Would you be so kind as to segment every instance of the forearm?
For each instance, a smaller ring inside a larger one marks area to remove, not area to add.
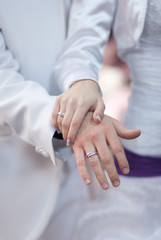
[[[98,71],[102,63],[102,59],[104,48],[108,39],[111,29],[111,27],[115,10],[116,2],[115,0],[98,0],[94,2],[93,0],[84,0],[82,1],[74,0],[72,5],[70,14],[69,23],[68,35],[62,50],[57,60],[55,70],[55,80],[58,81],[59,88],[63,91],[69,88],[75,81],[83,79],[90,79],[96,81],[98,80]]]
[[[54,162],[54,153],[52,145],[52,138],[54,131],[53,127],[51,125],[51,121],[52,109],[55,102],[55,96],[50,96],[44,88],[39,84],[33,81],[26,80],[19,72],[19,67],[18,63],[6,46],[2,33],[0,31],[0,123],[7,123],[20,138],[26,142],[36,147],[41,147],[47,151]]]

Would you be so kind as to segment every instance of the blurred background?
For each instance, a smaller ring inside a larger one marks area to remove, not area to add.
[[[99,79],[99,83],[101,87],[103,93],[103,97],[106,107],[105,113],[113,117],[122,122],[124,118],[124,116],[128,103],[128,99],[130,95],[130,72],[126,64],[119,59],[117,55],[117,48],[116,43],[114,39],[111,34],[110,40],[107,45],[105,49],[104,58],[104,64],[100,71]]]

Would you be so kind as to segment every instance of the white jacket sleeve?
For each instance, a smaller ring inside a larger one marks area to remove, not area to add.
[[[1,30],[0,32],[0,121],[1,125],[7,123],[20,138],[24,141],[36,147],[37,149],[40,148],[44,149],[45,154],[43,155],[48,157],[49,155],[55,165],[55,160],[53,148],[52,143],[52,139],[54,132],[54,130],[51,125],[51,116],[54,103],[56,97],[50,96],[42,86],[37,83],[33,81],[26,81],[20,73],[18,73],[19,67],[18,62],[13,57],[11,52],[6,48],[5,41],[3,37]]]
[[[73,0],[72,4],[69,18],[69,22],[68,35],[63,48],[57,60],[55,70],[55,76],[54,78],[57,82],[61,91],[67,90],[73,82],[78,80],[85,79],[91,79],[97,82],[98,78],[98,73],[101,63],[102,65],[103,54],[104,48],[108,40],[111,30],[113,19],[115,12],[116,4],[116,0]]]

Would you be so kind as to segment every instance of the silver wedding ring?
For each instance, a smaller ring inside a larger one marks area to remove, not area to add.
[[[62,118],[64,118],[65,114],[65,112],[58,112],[58,114],[56,114]]]
[[[94,152],[88,152],[86,155],[87,158],[89,158],[95,155],[98,155],[98,152],[96,151],[92,151]]]

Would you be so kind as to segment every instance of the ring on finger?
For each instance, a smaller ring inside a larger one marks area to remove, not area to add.
[[[98,155],[98,152],[96,151],[91,151],[93,152],[88,152],[86,155],[87,158],[89,158],[95,155]]]
[[[65,114],[65,112],[59,112],[56,114],[62,118],[64,118]]]

